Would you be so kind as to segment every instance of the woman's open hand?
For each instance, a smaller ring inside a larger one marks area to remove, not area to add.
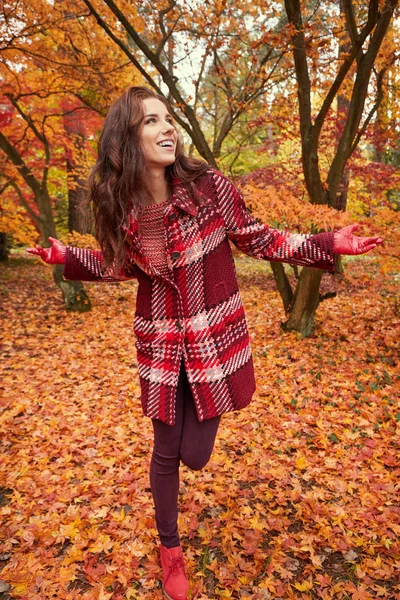
[[[34,248],[28,248],[26,252],[39,256],[42,260],[48,264],[65,264],[65,259],[66,247],[60,242],[56,238],[49,237],[49,239],[51,246],[47,248],[44,248],[38,245]]]
[[[338,254],[349,255],[359,255],[367,252],[374,248],[379,244],[383,243],[383,239],[377,236],[375,237],[357,237],[352,234],[359,228],[359,224],[354,224],[343,228],[334,233],[334,252]]]

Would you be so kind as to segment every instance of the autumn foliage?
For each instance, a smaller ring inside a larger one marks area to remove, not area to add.
[[[281,330],[285,315],[269,265],[235,254],[251,337],[258,386],[254,401],[246,410],[224,415],[210,464],[200,473],[182,467],[179,525],[194,599],[226,598],[264,600],[363,600],[400,598],[399,452],[400,394],[399,364],[400,114],[398,66],[399,25],[397,0],[311,3],[225,0],[190,2],[111,0],[5,0],[0,7],[0,196],[0,232],[13,248],[9,264],[0,265],[0,294],[4,323],[0,369],[0,600],[153,600],[162,597],[155,522],[148,475],[152,440],[151,421],[142,416],[132,324],[137,283],[87,285],[93,307],[89,314],[65,313],[49,267],[32,257],[22,257],[23,247],[54,236],[71,245],[94,248],[97,244],[75,209],[84,195],[84,181],[95,160],[98,134],[109,105],[128,85],[150,85],[168,95],[188,149],[235,178],[253,215],[272,226],[302,232],[332,230],[359,221],[361,235],[381,235],[386,243],[367,256],[347,259],[343,274],[323,275],[319,294],[330,298],[318,307],[316,332],[308,339]],[[299,287],[299,270],[279,265],[293,290]]]
[[[318,335],[303,341],[279,328],[284,313],[267,264],[243,257],[238,260],[239,277],[252,340],[258,387],[254,401],[247,409],[224,416],[211,462],[201,473],[182,468],[180,529],[191,581],[192,598],[373,599],[397,599],[400,593],[398,481],[400,470],[398,451],[399,417],[398,329],[400,320],[395,271],[382,270],[379,257],[372,255],[348,261],[345,278],[338,282],[325,274],[322,286],[326,291],[334,286],[339,295],[321,307]],[[3,394],[0,422],[2,433],[0,512],[2,521],[0,554],[1,584],[12,599],[109,600],[161,598],[156,532],[148,476],[152,435],[151,421],[142,416],[131,325],[137,283],[89,285],[94,310],[84,316],[64,313],[60,298],[52,286],[50,269],[36,260],[14,261],[1,268],[3,309],[5,316],[1,370]]]

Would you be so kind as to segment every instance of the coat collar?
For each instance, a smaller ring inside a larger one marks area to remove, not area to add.
[[[176,182],[174,186],[174,190],[167,210],[169,214],[175,207],[193,216],[197,216],[198,212],[198,207],[193,200],[190,194],[184,185]],[[138,218],[131,214],[129,219],[128,234],[131,238],[138,236]],[[199,192],[200,196],[204,195],[200,192]],[[202,200],[207,204],[207,200]]]
[[[186,189],[182,184],[179,184],[174,187],[174,191],[171,198],[171,205],[182,210],[193,216],[196,216],[198,212],[198,208],[197,206]]]
[[[124,228],[127,233],[127,242],[130,247],[135,262],[141,269],[149,275],[160,275],[144,254],[139,233],[139,225],[138,218],[131,213],[129,216],[129,223],[128,227]],[[173,193],[171,197],[170,202],[167,206],[165,214],[170,214],[173,210],[177,208],[195,217],[198,212],[198,208],[184,186],[175,184]]]
[[[183,185],[179,185],[174,187],[174,191],[171,197],[170,203],[167,209],[169,213],[173,208],[177,208],[193,216],[197,216],[198,212],[198,208],[197,206],[186,189]],[[133,216],[131,212],[129,219],[129,223],[128,230],[130,235],[138,235],[138,218]]]

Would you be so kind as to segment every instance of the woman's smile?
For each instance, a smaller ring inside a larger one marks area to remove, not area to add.
[[[172,139],[165,139],[157,143],[157,145],[162,149],[170,152],[174,152],[175,150],[175,141]]]

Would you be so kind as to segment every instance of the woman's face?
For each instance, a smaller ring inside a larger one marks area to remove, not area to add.
[[[166,106],[159,100],[155,98],[150,98],[143,101],[144,113],[144,117],[140,136],[141,146],[147,166],[154,168],[164,167],[174,163],[177,143],[177,132],[173,123],[173,119]]]

